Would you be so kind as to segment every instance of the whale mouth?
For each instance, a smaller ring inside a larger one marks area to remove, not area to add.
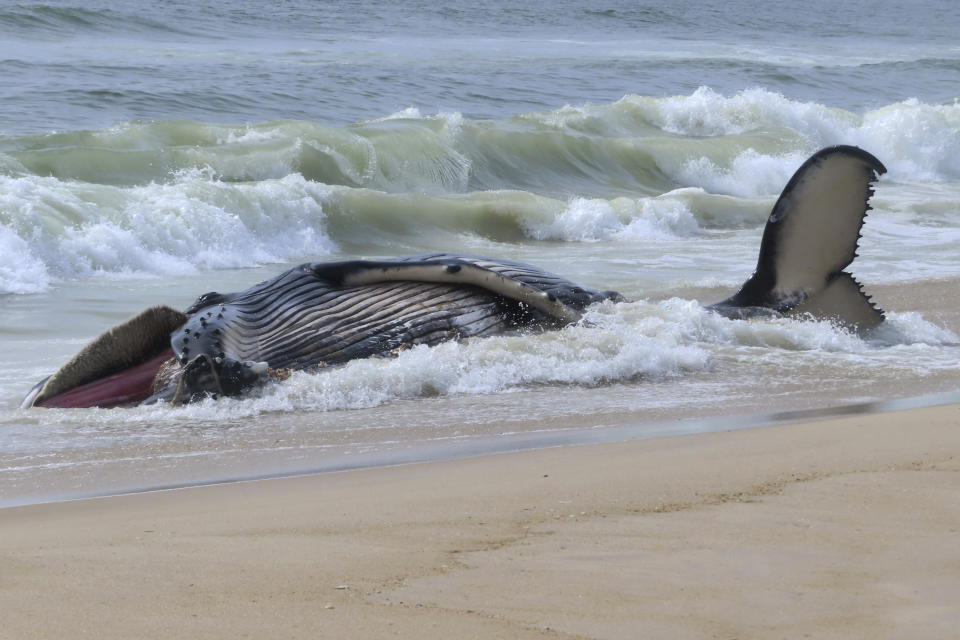
[[[170,344],[170,334],[186,322],[187,315],[166,306],[156,306],[148,309],[99,336],[53,374],[36,385],[21,404],[21,408],[37,407],[68,408],[112,407],[136,405],[149,398],[154,392],[155,381],[159,372],[175,356]]]
[[[155,378],[163,365],[173,357],[173,350],[169,348],[143,362],[113,374],[79,385],[61,393],[34,402],[33,406],[49,408],[87,408],[96,407],[107,408],[137,405],[153,395]]]

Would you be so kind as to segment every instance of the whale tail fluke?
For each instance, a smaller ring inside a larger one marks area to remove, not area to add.
[[[855,259],[862,226],[870,207],[869,200],[873,193],[872,185],[886,170],[882,163],[871,154],[857,147],[842,145],[822,149],[810,157],[791,178],[771,211],[762,237],[757,268],[734,296],[708,307],[726,316],[739,318],[767,314],[801,315],[808,314],[859,329],[867,329],[882,322],[884,315],[863,291],[861,286],[845,269]]]

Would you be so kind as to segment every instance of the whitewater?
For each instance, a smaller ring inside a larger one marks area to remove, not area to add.
[[[952,297],[960,291],[960,57],[958,9],[948,2],[923,2],[910,9],[882,1],[853,18],[817,3],[784,13],[735,2],[714,6],[612,4],[602,11],[574,1],[519,9],[502,3],[405,6],[344,3],[321,12],[310,2],[293,2],[274,12],[246,3],[222,16],[206,3],[112,5],[92,2],[21,3],[0,9],[0,77],[10,89],[0,113],[0,504],[417,459],[608,437],[637,437],[706,427],[695,419],[852,405],[956,392],[960,375],[960,314]],[[590,286],[621,291],[629,302],[596,304],[576,326],[411,349],[396,357],[365,360],[269,385],[249,398],[114,410],[19,410],[26,390],[101,332],[153,303],[184,308],[205,291],[238,291],[304,261],[386,257],[436,251],[464,252],[529,262]],[[832,144],[855,144],[875,154],[889,170],[878,182],[853,273],[887,314],[887,323],[867,335],[855,335],[828,323],[781,319],[732,321],[707,312],[702,305],[727,297],[752,271],[769,209],[796,168],[815,150]]]

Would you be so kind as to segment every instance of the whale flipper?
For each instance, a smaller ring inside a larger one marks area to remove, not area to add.
[[[884,317],[883,311],[874,306],[855,279],[844,270],[856,257],[861,228],[870,207],[869,200],[873,193],[871,186],[886,169],[876,157],[857,147],[841,145],[822,149],[810,157],[791,178],[771,211],[762,238],[757,268],[734,296],[707,307],[729,317],[744,317],[762,314],[810,314],[820,318],[833,319],[845,325],[865,329],[880,323]]]
[[[563,323],[571,323],[579,320],[581,311],[589,304],[607,299],[619,299],[620,295],[613,291],[601,292],[587,288],[533,266],[507,260],[500,260],[460,254],[434,254],[376,261],[364,260],[311,263],[314,274],[332,284],[351,287],[390,282],[427,282],[474,286],[509,300],[525,304],[548,317]]]

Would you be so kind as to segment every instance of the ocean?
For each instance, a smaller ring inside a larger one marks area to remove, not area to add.
[[[0,3],[0,448],[0,505],[544,446],[755,424],[750,416],[955,394],[960,386],[960,257],[960,4],[946,0],[781,4],[742,2],[348,2],[67,2]],[[436,251],[462,252],[530,262],[595,288],[620,290],[630,302],[596,304],[580,324],[557,331],[474,339],[294,376],[245,398],[127,409],[19,410],[25,392],[95,336],[152,304],[185,308],[204,291],[238,291],[304,261],[393,256]],[[809,154],[833,143],[858,145],[876,155],[889,170],[878,183],[853,273],[888,315],[882,327],[861,337],[825,322],[790,319],[727,320],[702,308],[733,293],[755,266],[763,224],[781,188]]]

